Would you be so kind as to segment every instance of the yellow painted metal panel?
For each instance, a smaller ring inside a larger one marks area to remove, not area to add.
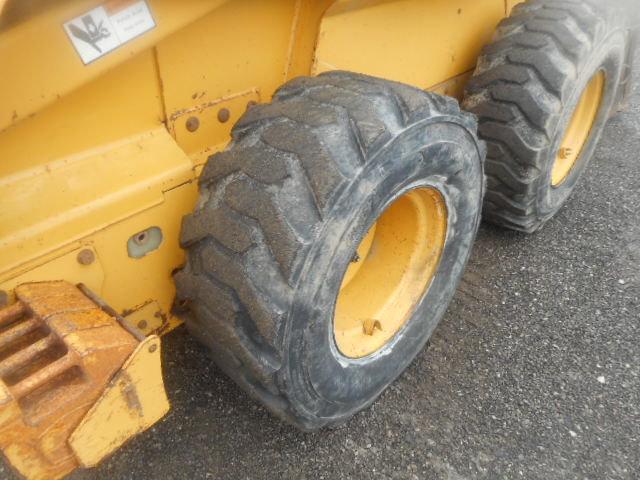
[[[85,285],[94,292],[100,292],[104,283],[104,271],[97,253],[93,247],[86,245],[81,247],[76,244],[68,253],[58,254],[59,256],[47,260],[40,266],[35,268],[27,266],[24,273],[14,276],[10,280],[0,281],[0,288],[8,292],[12,291],[17,286],[25,283],[43,281],[51,281],[66,278],[72,279],[75,284],[81,283]],[[80,251],[90,250],[94,254],[95,260],[89,264],[84,265],[77,261]]]
[[[0,281],[0,290],[11,291],[17,284],[29,281],[38,281],[64,279],[73,283],[84,283],[109,302],[112,307],[137,326],[137,322],[143,319],[163,333],[176,326],[180,321],[169,313],[176,292],[171,274],[184,260],[184,252],[179,246],[179,234],[182,217],[193,209],[197,196],[197,187],[194,181],[165,192],[160,204],[96,232],[69,246],[31,261],[17,269],[3,272]],[[130,236],[150,226],[160,226],[164,239],[159,249],[140,259],[129,258],[125,244]],[[96,256],[95,263],[88,266],[78,265],[77,252],[90,246]],[[152,307],[158,307],[154,312]],[[135,315],[140,308],[140,313]]]
[[[169,313],[175,294],[172,272],[184,262],[184,252],[179,245],[180,228],[182,217],[193,210],[197,197],[197,184],[193,182],[167,192],[164,196],[164,202],[160,205],[114,225],[108,229],[93,236],[92,240],[104,266],[105,278],[102,295],[116,311],[127,313],[137,309],[155,299],[161,307],[161,311],[156,313],[163,319],[163,328],[173,321]],[[159,226],[162,230],[164,239],[159,249],[148,255],[139,259],[132,259],[127,255],[126,241],[132,234],[143,230],[151,226]]]
[[[504,0],[411,0],[385,1],[339,0],[329,11],[322,24],[315,62],[315,72],[339,69],[354,71],[404,82],[423,88],[428,88],[473,69],[480,49],[489,41],[498,22],[504,15]]]
[[[162,39],[224,3],[227,0],[191,0],[178,2],[169,0],[147,0],[157,26],[147,33],[136,38],[88,65],[83,64],[62,27],[63,23],[82,14],[103,3],[98,0],[66,0],[51,4],[46,8],[35,8],[32,15],[1,33],[0,50],[0,102],[0,130],[25,118],[140,52],[152,46]]]
[[[0,150],[3,160],[0,164],[0,178],[14,175],[19,172],[88,150],[94,149],[152,129],[161,127],[164,115],[153,51],[145,51],[102,76],[54,103],[37,114],[0,133]],[[57,52],[52,51],[52,56],[57,56]],[[3,179],[3,183],[11,180]]]
[[[76,240],[163,201],[163,191],[192,178],[191,162],[175,144],[165,129],[160,128],[142,135],[125,139],[118,143],[87,152],[77,157],[65,158],[44,166],[21,172],[18,178],[5,177],[0,185],[0,195],[3,205],[0,215],[0,271],[17,267],[26,258],[33,258],[70,241]]]
[[[149,335],[162,329],[166,321],[166,315],[162,315],[163,309],[157,301],[152,300],[130,313],[126,312],[122,312],[127,315],[123,318],[129,325],[136,328],[146,335]]]
[[[308,75],[311,71],[319,32],[319,28],[323,17],[330,6],[334,4],[337,0],[296,0],[296,11],[294,19],[294,25],[291,32],[291,39],[289,47],[289,55],[286,75],[286,79],[288,80],[297,76]]]
[[[169,128],[179,145],[190,155],[207,150],[211,150],[216,141],[220,150],[224,147],[229,138],[229,131],[249,106],[250,102],[257,103],[261,101],[258,90],[245,91],[207,103],[199,106],[181,111],[172,115],[169,121]],[[189,129],[188,122],[196,121],[196,129]]]
[[[157,57],[163,86],[165,107],[170,123],[188,111],[206,110],[207,106],[254,91],[257,98],[269,99],[273,91],[284,82],[288,61],[288,51],[296,10],[294,1],[290,0],[236,0],[228,3],[157,45]],[[233,121],[221,122],[210,122],[207,131],[208,145],[215,145],[227,141]],[[191,140],[188,135],[177,135],[178,144],[192,153],[203,145],[199,142]],[[228,105],[232,117],[236,120],[246,107],[246,101],[239,105]]]
[[[171,271],[183,262],[183,253],[178,244],[179,228],[182,216],[192,210],[196,196],[195,173],[190,159],[176,144],[162,123],[164,115],[155,59],[152,50],[147,50],[11,128],[0,133],[0,203],[4,208],[0,212],[0,289],[10,292],[17,284],[28,281],[66,279],[74,283],[83,283],[106,298],[119,312],[131,314],[134,321],[138,308],[148,305],[137,317],[148,316],[151,304],[157,307],[147,321],[151,328],[165,330],[177,322],[168,314],[174,294]],[[159,249],[142,259],[129,259],[126,247],[130,235],[152,226],[160,226],[165,238]],[[77,258],[78,252],[88,248],[93,250],[96,260],[88,266],[80,264]],[[108,245],[97,250],[95,245]]]

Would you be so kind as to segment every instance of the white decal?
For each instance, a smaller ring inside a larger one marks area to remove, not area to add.
[[[64,28],[72,43],[82,60],[84,64],[88,64],[129,41],[139,36],[155,27],[155,23],[148,6],[145,0],[113,0],[96,8],[65,23]]]

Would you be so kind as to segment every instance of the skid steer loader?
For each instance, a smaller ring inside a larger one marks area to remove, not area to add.
[[[564,205],[593,153],[607,119],[623,101],[628,85],[632,35],[618,2],[575,0],[170,0],[4,0],[0,2],[0,449],[17,474],[32,479],[60,479],[78,467],[91,467],[163,417],[169,406],[162,379],[159,337],[183,322],[233,380],[282,419],[308,432],[343,422],[371,403],[403,371],[427,341],[445,311],[464,270],[481,217],[504,227],[532,234]]]

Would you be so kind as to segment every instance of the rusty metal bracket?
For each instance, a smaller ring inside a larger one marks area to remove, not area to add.
[[[104,392],[89,411],[69,439],[69,444],[83,467],[92,467],[117,449],[129,439],[147,429],[163,417],[170,410],[162,378],[160,354],[160,338],[154,335],[141,342],[106,388]]]
[[[164,415],[168,409],[160,368],[159,339],[155,336],[147,338],[118,318],[106,304],[86,288],[61,281],[22,284],[15,289],[16,302],[0,311],[0,447],[13,468],[29,479],[60,479],[79,466],[93,465],[133,435],[145,429]],[[108,417],[110,428],[93,428],[96,421],[106,422]]]

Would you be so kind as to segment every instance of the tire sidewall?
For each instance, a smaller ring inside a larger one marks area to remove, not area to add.
[[[593,155],[617,98],[618,88],[623,71],[626,48],[626,33],[622,30],[616,30],[608,35],[604,41],[600,43],[595,52],[590,55],[589,59],[580,70],[577,81],[564,107],[549,148],[543,168],[543,173],[537,192],[537,201],[540,218],[545,221],[554,215],[569,198]],[[605,81],[604,92],[598,113],[590,134],[575,164],[565,180],[558,186],[552,186],[552,174],[557,155],[572,117],[586,87],[591,80],[599,71],[603,71],[605,75]]]
[[[406,367],[424,346],[449,304],[467,261],[479,222],[483,190],[482,153],[468,126],[461,125],[459,119],[453,117],[424,121],[406,129],[378,152],[335,203],[313,248],[308,254],[295,289],[292,308],[287,319],[286,366],[282,371],[281,382],[288,387],[293,407],[312,422],[314,427],[348,417],[373,401]],[[338,351],[333,334],[333,317],[337,295],[343,276],[357,246],[372,224],[394,200],[417,187],[434,187],[442,194],[446,202],[448,219],[447,237],[441,260],[431,285],[409,320],[389,342],[374,354],[358,359],[347,358]]]

